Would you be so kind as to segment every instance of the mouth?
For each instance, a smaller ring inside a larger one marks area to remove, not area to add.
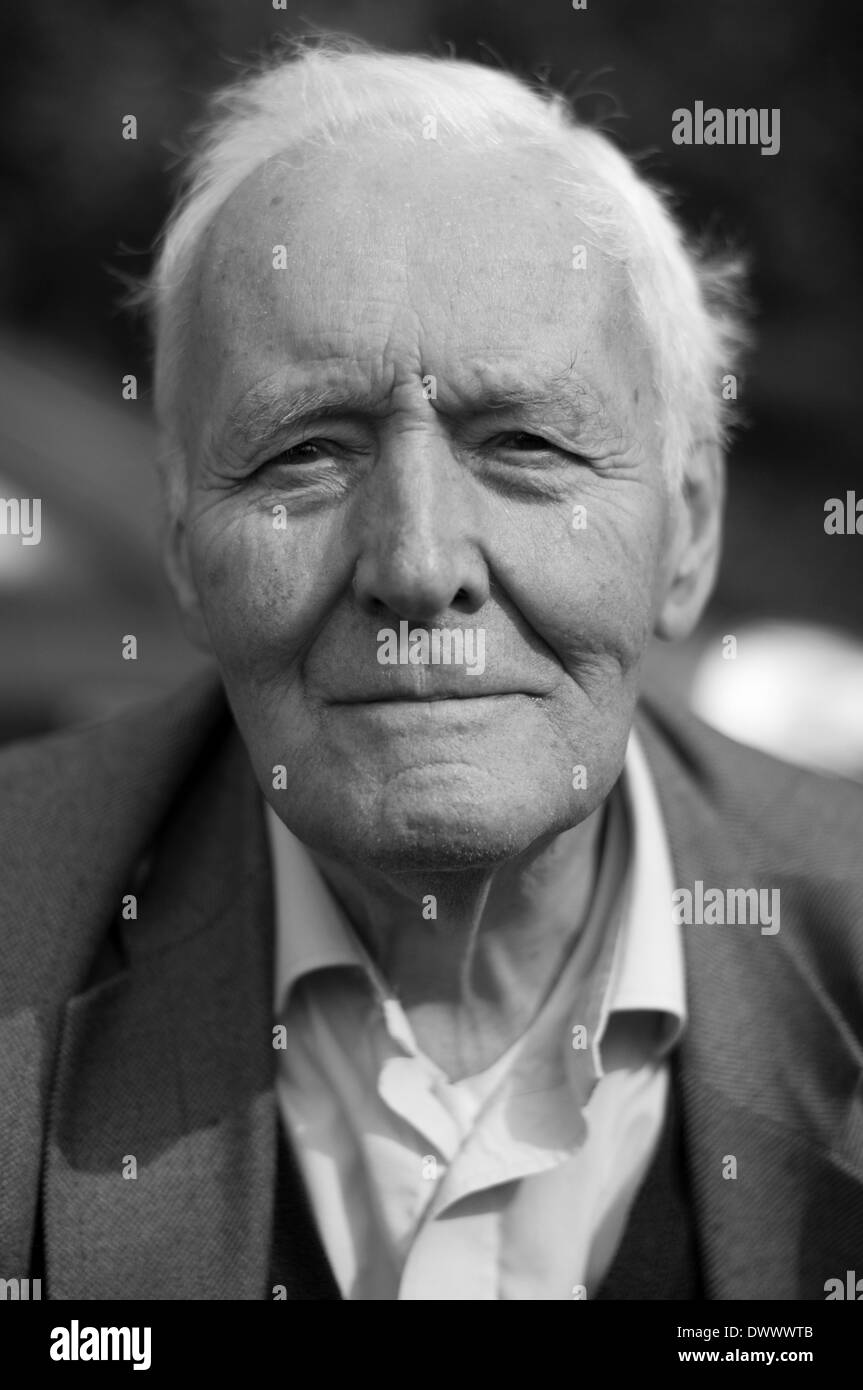
[[[536,700],[542,698],[538,693],[521,690],[497,691],[459,689],[416,692],[397,691],[330,701],[331,705],[338,707],[387,705],[394,704],[419,704],[438,703],[446,701],[464,702],[487,701],[498,701],[520,697]]]

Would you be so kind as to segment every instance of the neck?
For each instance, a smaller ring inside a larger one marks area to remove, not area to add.
[[[524,854],[497,867],[396,878],[358,870],[316,854],[316,862],[364,945],[406,1011],[420,1047],[453,1079],[484,1070],[526,1030],[548,993],[587,916],[597,871],[603,812],[602,807],[582,824],[531,846]]]

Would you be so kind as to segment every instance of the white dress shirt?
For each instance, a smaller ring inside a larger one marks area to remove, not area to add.
[[[597,882],[585,922],[551,992],[528,1029],[487,1071],[453,1082],[418,1047],[406,1014],[364,949],[305,848],[268,808],[276,903],[275,1019],[286,1026],[286,1047],[279,1051],[277,1088],[280,1113],[304,1179],[326,1253],[344,1298],[355,1300],[468,1300],[589,1298],[596,1292],[616,1253],[632,1203],[654,1154],[663,1124],[669,1080],[668,1054],[686,1023],[681,929],[672,925],[673,874],[662,817],[643,750],[633,732],[621,780],[609,799]]]

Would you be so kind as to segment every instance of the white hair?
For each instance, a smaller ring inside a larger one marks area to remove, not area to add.
[[[600,251],[625,266],[652,350],[654,386],[661,403],[665,469],[674,484],[681,483],[694,445],[705,438],[723,446],[731,423],[721,387],[722,376],[737,374],[746,336],[741,309],[742,265],[732,256],[710,255],[687,243],[663,193],[648,181],[603,133],[579,123],[563,97],[544,87],[533,88],[507,72],[461,60],[380,52],[351,39],[295,43],[289,51],[216,95],[187,165],[181,193],[163,231],[153,273],[141,297],[152,313],[155,343],[154,396],[169,495],[176,500],[181,483],[177,388],[188,320],[187,298],[182,291],[204,237],[219,210],[250,173],[274,155],[309,144],[334,145],[358,130],[407,141],[423,140],[423,124],[434,119],[437,138],[452,136],[478,149],[505,146],[515,138],[559,151],[571,171],[562,181],[569,188],[574,212]]]

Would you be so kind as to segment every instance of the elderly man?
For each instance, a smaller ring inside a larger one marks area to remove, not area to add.
[[[321,46],[283,60],[223,95],[164,237],[150,289],[156,332],[155,400],[163,435],[168,569],[191,638],[212,653],[219,675],[121,720],[10,750],[3,759],[1,1244],[7,1273],[42,1277],[48,1298],[455,1300],[821,1298],[863,1252],[863,1115],[860,1076],[863,793],[744,750],[685,715],[637,706],[647,641],[686,637],[703,611],[717,570],[722,492],[722,375],[737,370],[733,272],[688,250],[662,200],[603,136],[575,124],[560,100],[468,63]]]

